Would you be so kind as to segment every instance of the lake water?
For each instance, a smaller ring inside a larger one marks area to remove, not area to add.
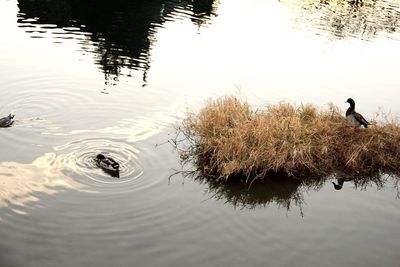
[[[167,142],[174,134],[174,125],[184,118],[186,110],[197,111],[210,99],[229,94],[244,98],[255,108],[284,101],[295,103],[313,103],[325,108],[330,101],[345,110],[347,97],[353,97],[365,117],[372,118],[381,107],[399,117],[400,61],[400,3],[396,0],[333,1],[315,0],[280,1],[266,0],[147,0],[128,1],[52,0],[0,0],[0,115],[16,114],[14,127],[0,130],[0,267],[24,266],[357,266],[400,266],[400,195],[398,178],[383,174],[365,182],[345,182],[342,190],[335,190],[330,180],[314,184],[304,184],[294,181],[272,181],[247,188],[237,184],[223,186],[177,174],[169,178],[181,166],[178,155]],[[93,157],[100,152],[113,156],[121,163],[120,178],[113,177],[96,167]]]

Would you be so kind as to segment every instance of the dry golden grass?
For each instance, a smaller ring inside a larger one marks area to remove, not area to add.
[[[396,172],[400,169],[400,126],[395,122],[387,121],[381,124],[376,124],[367,129],[354,132],[347,124],[346,120],[337,107],[330,105],[326,111],[311,105],[304,105],[297,107],[287,103],[282,103],[267,107],[262,111],[253,111],[247,103],[234,97],[225,97],[208,103],[198,114],[189,114],[178,128],[178,135],[183,134],[185,143],[183,148],[176,142],[177,147],[182,159],[194,162],[199,170],[205,174],[227,179],[234,175],[244,175],[249,178],[262,178],[271,173],[297,177],[314,176],[323,176],[340,171],[352,175],[367,175],[381,171]]]

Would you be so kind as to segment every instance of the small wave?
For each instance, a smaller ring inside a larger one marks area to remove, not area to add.
[[[72,142],[56,147],[57,157],[54,164],[61,168],[70,175],[77,176],[81,183],[91,186],[103,188],[109,186],[116,186],[132,182],[140,178],[144,172],[142,165],[139,160],[138,155],[140,152],[129,144],[120,141],[104,139],[98,138],[100,139],[84,139]],[[109,173],[98,167],[95,158],[99,152],[116,160],[120,165],[119,177],[115,177]]]

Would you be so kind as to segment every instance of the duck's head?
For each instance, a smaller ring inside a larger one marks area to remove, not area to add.
[[[346,102],[344,103],[349,103],[351,107],[352,106],[355,106],[355,102],[352,98],[348,98]]]
[[[96,157],[97,160],[104,160],[105,158],[105,156],[101,154],[98,154]]]

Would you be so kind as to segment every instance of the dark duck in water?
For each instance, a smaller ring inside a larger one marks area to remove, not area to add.
[[[360,128],[362,124],[366,129],[370,124],[361,114],[356,112],[355,109],[355,101],[351,98],[350,98],[344,103],[349,103],[350,105],[346,112],[346,118],[348,122],[353,128],[353,130],[356,130]]]
[[[95,159],[99,166],[104,169],[110,171],[115,172],[119,172],[119,164],[113,159],[109,157],[106,157],[102,154],[98,154]]]
[[[13,118],[14,118],[15,115],[9,114],[8,116],[1,118],[0,119],[0,127],[10,127],[14,122]]]

